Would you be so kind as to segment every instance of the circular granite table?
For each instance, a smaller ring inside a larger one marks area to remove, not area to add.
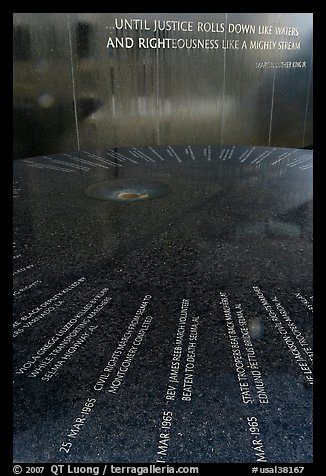
[[[71,152],[14,161],[14,462],[208,463],[272,462],[303,463],[312,462],[312,308],[312,151],[235,145],[171,145]]]

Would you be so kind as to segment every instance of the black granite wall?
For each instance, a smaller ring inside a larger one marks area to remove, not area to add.
[[[312,143],[312,14],[306,13],[14,13],[13,20],[14,65],[14,158],[20,158],[79,149],[92,149],[117,146],[131,146],[188,143],[225,143],[287,147],[309,147]]]

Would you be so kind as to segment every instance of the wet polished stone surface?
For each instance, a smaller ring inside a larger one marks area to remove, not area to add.
[[[312,399],[313,377],[312,320],[313,302],[312,279],[312,150],[223,145],[169,145],[165,146],[73,152],[14,161],[14,462],[218,463],[265,462],[312,463]],[[118,200],[90,196],[89,190],[103,191],[113,191]]]

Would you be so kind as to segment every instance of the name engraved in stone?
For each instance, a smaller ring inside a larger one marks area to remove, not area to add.
[[[282,323],[264,295],[261,290],[258,286],[253,286],[253,289],[264,308],[267,312],[273,324],[279,333],[282,337],[290,353],[293,355],[296,362],[299,366],[305,377],[305,378],[310,385],[313,385],[313,374],[305,359],[301,355],[297,347],[289,335],[287,331],[284,327]]]
[[[75,353],[85,342],[90,336],[98,327],[98,325],[94,326],[91,326],[83,333],[79,335],[75,342],[70,345],[63,355],[59,357],[57,361],[50,369],[42,378],[43,381],[49,381],[59,370]],[[54,358],[48,357],[30,374],[29,373],[28,377],[37,377],[38,373],[42,371]],[[101,309],[109,302],[111,298],[106,298],[103,302]],[[51,355],[55,352],[53,350],[50,355]],[[87,323],[90,321],[88,319]]]
[[[18,374],[22,374],[37,362],[39,366],[33,370],[29,377],[35,377],[68,346],[70,346],[66,352],[70,357],[72,353],[72,348],[76,351],[78,347],[91,335],[87,332],[83,335],[77,335],[83,330],[84,330],[91,321],[103,308],[111,299],[111,297],[107,297],[101,302],[80,322],[75,326],[79,319],[89,312],[93,305],[94,305],[108,292],[108,288],[104,288],[98,293],[73,317],[62,327],[41,347],[15,372]],[[60,343],[58,342],[73,326],[74,328]],[[90,326],[89,331],[92,332],[99,326]],[[48,352],[50,352],[48,357],[44,358],[44,355]],[[78,336],[77,342],[73,340]],[[61,359],[66,360],[64,356]],[[48,378],[44,378],[44,380],[48,380]],[[52,376],[56,373],[55,371]],[[40,361],[39,359],[44,359]],[[60,364],[57,368],[61,366]]]
[[[275,295],[272,299],[273,302],[278,311],[285,321],[298,342],[311,361],[313,361],[313,351],[302,332],[298,329],[297,325],[293,322],[288,313]]]
[[[135,315],[131,320],[118,344],[116,348],[110,357],[106,365],[93,388],[96,391],[101,391],[104,387],[113,370],[117,364],[128,342],[132,336],[138,324],[141,317],[144,313],[149,302],[152,297],[151,295],[145,295],[141,304]]]
[[[183,348],[183,342],[186,328],[186,324],[188,315],[189,301],[188,299],[182,299],[181,308],[177,331],[176,330],[175,343],[171,361],[167,387],[165,396],[166,404],[175,401],[177,388],[179,383],[179,376],[180,364]],[[169,432],[172,426],[172,411],[165,409],[162,414],[160,433],[159,437],[160,439],[157,452],[157,458],[156,462],[165,464],[170,436]],[[164,428],[165,433],[161,432]]]
[[[131,364],[131,363],[135,356],[143,340],[153,318],[152,316],[147,316],[144,320],[142,325],[133,342],[132,346],[128,352],[110,385],[108,392],[116,394]]]
[[[23,315],[19,320],[14,322],[12,326],[16,329],[13,333],[13,337],[15,337],[24,331],[24,329],[18,327],[20,326],[26,328],[30,327],[54,310],[56,310],[56,307],[60,307],[63,301],[56,302],[58,299],[63,297],[78,286],[86,281],[86,277],[82,277],[74,282],[66,288],[61,291],[50,298],[35,308],[27,314]],[[49,307],[52,303],[54,306]]]
[[[235,307],[236,310],[236,314],[246,352],[251,374],[252,376],[258,399],[260,404],[265,404],[269,403],[269,401],[265,386],[259,366],[258,361],[251,339],[250,333],[247,324],[246,320],[243,314],[242,305],[238,303]]]
[[[21,273],[26,271],[35,267],[35,265],[34,264],[30,264],[15,271],[13,273],[14,276]]]
[[[113,370],[117,364],[126,346],[137,326],[142,315],[143,315],[152,296],[148,294],[149,295],[145,295],[140,306],[133,317],[119,342],[117,347],[108,361],[106,366],[103,371],[103,372],[92,389],[92,393],[95,392],[102,391],[110,376]],[[71,450],[73,442],[69,442],[67,443],[62,443],[58,451],[63,451],[67,453]],[[77,432],[69,432],[68,437],[74,440],[81,430],[87,420],[86,420],[81,423],[81,421]],[[144,319],[143,327],[140,331],[146,331],[153,317],[149,316]],[[139,338],[134,340],[132,348],[138,343],[140,344],[144,336],[145,335],[139,332]],[[85,404],[82,409],[78,418],[84,418],[86,404]],[[93,407],[97,401],[97,398],[88,398],[88,401],[92,401]],[[123,367],[125,369],[129,367],[128,363],[127,366]],[[61,449],[65,447],[68,451]],[[132,352],[128,355],[131,356]],[[76,419],[74,423],[76,425]]]
[[[29,290],[35,286],[36,286],[42,282],[41,280],[36,280],[31,283],[25,286],[20,288],[16,291],[13,292],[13,296],[16,297],[25,292]]]
[[[182,353],[183,337],[184,339],[186,321],[187,321],[188,312],[189,300],[183,299],[181,309],[178,328],[177,329],[175,340],[175,344],[172,357],[170,369],[169,382],[177,384],[179,383],[178,377],[179,373],[180,363]],[[166,395],[166,400],[174,400],[175,394],[170,393]]]
[[[183,381],[182,400],[185,401],[191,401],[192,397],[193,384],[194,378],[195,363],[196,355],[196,349],[198,333],[199,317],[197,316],[192,318],[192,323],[190,327],[189,342],[187,350],[185,370],[185,373]]]
[[[309,303],[308,300],[299,293],[296,293],[295,295],[297,299],[299,299],[312,313],[313,311],[313,307],[312,303]]]
[[[254,403],[253,399],[250,392],[244,361],[239,345],[239,341],[232,318],[231,311],[228,298],[226,293],[220,292],[221,299],[220,304],[222,305],[227,327],[228,334],[232,352],[234,363],[235,368],[238,380],[241,396],[243,403],[248,404]]]

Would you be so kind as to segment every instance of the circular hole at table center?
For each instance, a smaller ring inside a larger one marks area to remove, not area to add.
[[[106,201],[127,202],[143,202],[166,195],[170,190],[168,186],[159,182],[153,182],[129,180],[124,180],[105,181],[89,185],[84,192],[88,197]]]

